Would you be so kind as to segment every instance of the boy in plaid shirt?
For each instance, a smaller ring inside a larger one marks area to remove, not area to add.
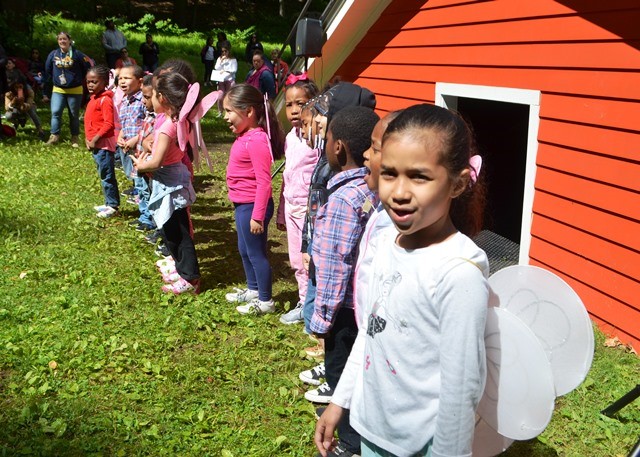
[[[139,130],[138,141],[136,147],[136,156],[141,155],[144,151],[146,143],[147,150],[151,151],[151,144],[148,142],[153,140],[153,135],[155,119],[155,113],[153,109],[152,96],[153,91],[152,84],[153,75],[145,75],[142,81],[142,89],[143,101],[146,114],[141,129]],[[156,226],[148,207],[148,202],[150,197],[151,191],[149,184],[149,177],[143,174],[137,177],[136,189],[138,190],[138,195],[139,199],[138,204],[140,214],[138,228],[142,230],[155,230]]]
[[[353,106],[341,109],[330,122],[326,137],[326,156],[331,168],[338,172],[328,183],[328,189],[338,188],[328,196],[328,202],[320,208],[316,218],[312,251],[317,288],[314,309],[310,327],[314,333],[325,340],[325,356],[326,382],[316,390],[319,396],[330,396],[335,388],[346,363],[357,334],[357,328],[353,306],[353,270],[358,253],[358,245],[367,221],[378,202],[376,194],[369,189],[364,179],[366,173],[363,154],[370,146],[372,130],[380,119],[369,107]],[[343,455],[360,454],[360,436],[348,425],[348,413],[338,426],[339,446]]]
[[[129,154],[135,153],[138,141],[139,132],[145,117],[145,107],[141,89],[142,79],[144,75],[141,67],[135,65],[131,65],[121,68],[118,77],[118,84],[124,95],[119,111],[119,119],[121,126],[117,142],[124,172],[127,178],[133,180],[136,190],[143,186],[135,171]],[[148,223],[148,221],[139,220],[139,225]]]

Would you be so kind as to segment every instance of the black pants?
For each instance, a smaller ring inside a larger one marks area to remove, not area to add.
[[[205,69],[204,74],[204,83],[209,83],[210,81],[212,70],[213,70],[215,65],[215,61],[204,60],[204,65]]]
[[[336,387],[356,339],[358,331],[353,309],[345,308],[341,308],[337,314],[333,325],[329,334],[325,339],[325,359],[326,381],[333,390]],[[349,410],[345,410],[342,418],[337,427],[338,439],[351,453],[360,454],[360,435],[349,425]]]
[[[190,233],[189,217],[186,208],[182,208],[174,211],[169,219],[162,228],[164,235],[166,244],[175,262],[176,269],[182,278],[188,281],[192,281],[200,278],[199,267],[194,243]]]

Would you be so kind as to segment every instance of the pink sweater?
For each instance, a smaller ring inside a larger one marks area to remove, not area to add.
[[[254,203],[252,219],[259,221],[264,221],[268,202],[272,195],[271,172],[272,159],[269,147],[269,138],[262,128],[254,128],[237,137],[231,148],[226,177],[229,200],[234,203]]]
[[[284,223],[284,201],[288,202],[291,206],[306,207],[308,202],[309,188],[313,172],[319,157],[319,151],[310,148],[304,139],[299,139],[296,129],[294,128],[287,134],[285,142],[285,151],[286,163],[283,175],[283,181],[280,202],[277,217],[278,223]]]

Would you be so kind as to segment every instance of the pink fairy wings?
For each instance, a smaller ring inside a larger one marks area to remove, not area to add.
[[[179,148],[186,151],[187,142],[191,145],[196,168],[199,169],[200,161],[200,151],[201,149],[209,168],[213,173],[213,168],[212,163],[202,136],[202,130],[200,124],[200,120],[217,101],[222,95],[222,91],[216,91],[212,92],[203,98],[200,103],[196,104],[200,89],[200,85],[197,82],[189,86],[189,91],[186,99],[179,116],[177,128]]]

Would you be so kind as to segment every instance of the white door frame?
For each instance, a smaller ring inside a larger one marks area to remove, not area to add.
[[[531,228],[533,209],[534,188],[536,169],[536,160],[538,148],[538,134],[540,118],[540,101],[541,95],[540,91],[534,90],[500,87],[436,82],[435,105],[455,110],[457,106],[458,97],[487,100],[527,105],[529,106],[529,116],[523,203],[521,231],[520,238],[519,264],[529,264],[529,251],[531,243]]]

